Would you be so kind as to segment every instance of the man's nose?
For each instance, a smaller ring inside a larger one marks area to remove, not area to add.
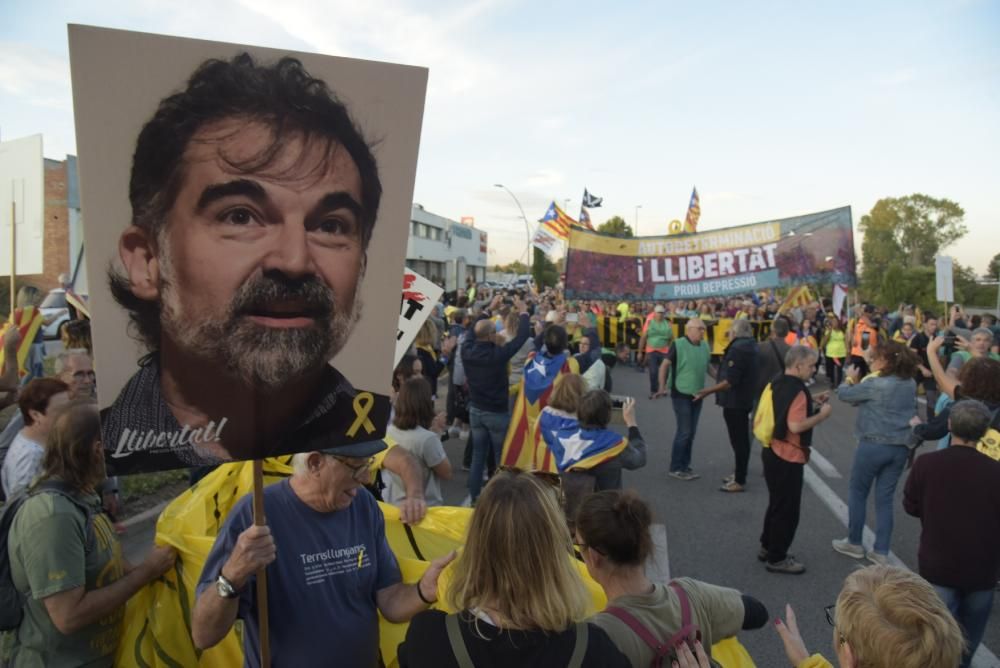
[[[277,270],[290,277],[297,277],[313,273],[314,267],[308,244],[308,235],[303,220],[286,220],[280,227],[280,231],[276,236],[272,247],[264,260],[264,270]]]

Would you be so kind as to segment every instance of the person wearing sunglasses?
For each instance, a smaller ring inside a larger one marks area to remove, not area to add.
[[[447,598],[451,608],[460,611],[450,615],[438,610],[429,610],[414,617],[397,654],[400,668],[501,668],[598,667],[617,668],[631,665],[601,629],[585,622],[591,599],[572,556],[572,541],[559,502],[556,476],[503,468],[489,482],[478,500],[469,527],[465,547],[452,569]]]
[[[833,627],[833,644],[839,668],[941,668],[958,666],[965,643],[960,629],[941,599],[926,580],[907,570],[890,566],[876,565],[854,571],[846,579],[835,605],[825,608],[827,620]],[[786,621],[777,620],[775,624],[791,665],[797,668],[832,668],[832,664],[819,654],[810,655],[799,631],[794,610],[786,604]]]
[[[700,630],[701,645],[709,649],[717,640],[736,635],[740,630],[759,629],[767,623],[768,611],[760,601],[737,590],[713,585],[689,578],[681,578],[667,585],[650,581],[646,575],[645,565],[654,547],[650,533],[651,513],[649,506],[633,491],[610,490],[595,493],[584,499],[575,520],[575,543],[591,577],[600,584],[608,599],[608,607],[592,618],[592,622],[603,629],[634,666],[651,666],[657,652],[643,637],[655,638],[660,644],[666,643],[684,626],[682,597],[688,600],[692,614],[690,621]],[[678,652],[678,664],[684,665]]]
[[[386,541],[384,518],[373,496],[361,488],[370,480],[374,456],[386,448],[382,440],[350,444],[293,456],[293,476],[263,490],[267,526],[254,526],[251,494],[238,501],[222,526],[201,572],[191,627],[194,646],[205,650],[223,639],[238,617],[243,620],[244,666],[259,666],[259,623],[254,574],[266,567],[272,665],[305,666],[324,665],[335,655],[340,666],[376,666],[379,658],[379,612],[388,622],[403,623],[437,600],[439,572],[454,558],[454,551],[434,561],[415,584],[403,584],[397,561]]]

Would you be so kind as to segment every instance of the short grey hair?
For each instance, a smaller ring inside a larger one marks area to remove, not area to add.
[[[794,366],[799,363],[808,359],[818,359],[818,351],[812,348],[802,345],[795,345],[790,347],[785,356],[785,365],[786,369]]]
[[[308,473],[308,459],[311,452],[300,452],[293,455],[292,460],[292,466],[293,470],[296,475],[302,475]]]
[[[979,327],[972,332],[972,337],[979,335],[985,336],[991,343],[993,339],[993,334],[992,330],[986,327]]]
[[[949,416],[949,427],[953,436],[972,443],[978,442],[985,434],[989,427],[992,417],[992,413],[985,404],[977,400],[968,399],[957,402],[951,406]]]
[[[89,353],[85,348],[76,348],[74,349],[65,350],[59,353],[55,360],[54,366],[55,376],[61,376],[67,369],[70,358],[77,356],[91,357]]]
[[[753,327],[749,320],[745,319],[737,319],[732,324],[730,329],[733,338],[752,337],[753,335]]]

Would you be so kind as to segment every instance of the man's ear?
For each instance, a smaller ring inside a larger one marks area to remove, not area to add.
[[[129,280],[131,290],[137,298],[154,301],[159,299],[160,271],[155,242],[147,231],[134,225],[128,227],[121,235],[119,241],[119,255]]]

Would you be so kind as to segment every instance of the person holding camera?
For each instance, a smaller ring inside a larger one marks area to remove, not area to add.
[[[868,496],[874,484],[877,520],[874,550],[866,554],[870,562],[883,565],[887,563],[893,527],[893,502],[895,490],[909,455],[910,423],[917,411],[915,374],[919,361],[914,352],[900,342],[888,341],[877,345],[870,356],[873,374],[860,381],[860,371],[852,366],[846,370],[846,382],[836,390],[840,400],[859,407],[854,433],[859,445],[854,457],[850,481],[848,538],[832,541],[834,551],[856,559],[863,559],[866,555],[862,542]]]
[[[858,369],[861,378],[868,376],[869,366],[867,355],[883,338],[877,324],[878,320],[875,306],[868,304],[863,306],[861,316],[855,325],[851,337],[850,365]]]

